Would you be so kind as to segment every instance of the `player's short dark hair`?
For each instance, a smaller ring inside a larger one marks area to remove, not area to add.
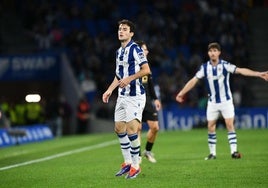
[[[221,47],[219,43],[215,42],[211,42],[213,43],[209,43],[208,48],[209,51],[211,48],[215,48],[220,51],[221,51]]]
[[[136,41],[135,41],[138,45],[138,46],[142,47],[143,45],[147,45],[146,44],[144,41],[140,40]]]
[[[132,21],[125,19],[121,20],[118,22],[118,25],[124,24],[129,26],[130,28],[130,32],[133,32],[134,34],[136,27],[135,25]]]

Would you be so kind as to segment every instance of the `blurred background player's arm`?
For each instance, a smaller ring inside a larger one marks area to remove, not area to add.
[[[154,101],[155,106],[157,111],[160,110],[162,105],[161,104],[161,103],[156,94],[153,81],[152,74],[149,74],[147,75],[148,79],[148,90],[149,94]]]

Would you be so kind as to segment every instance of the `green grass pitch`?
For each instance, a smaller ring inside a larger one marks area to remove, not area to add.
[[[199,188],[206,187],[226,187],[230,188],[261,187],[268,187],[268,129],[237,130],[238,142],[238,148],[242,155],[242,159],[231,159],[226,130],[217,130],[217,160],[205,161],[204,158],[208,155],[207,136],[207,129],[198,129],[189,131],[173,131],[159,132],[158,137],[153,149],[157,161],[154,165],[143,158],[141,166],[142,170],[141,174],[135,179],[128,180],[123,177],[115,177],[115,173],[119,170],[122,159],[120,148],[115,134],[111,133],[76,136],[68,136],[47,141],[36,143],[27,144],[5,148],[0,148],[0,187],[7,188],[53,187],[69,187],[76,188],[83,187],[118,188],[125,187],[132,188],[147,187],[145,188],[195,187]],[[142,141],[142,150],[144,149],[145,139],[145,134],[143,134]]]

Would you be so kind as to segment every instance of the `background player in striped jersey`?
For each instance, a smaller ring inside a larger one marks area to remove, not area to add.
[[[133,40],[135,26],[130,20],[122,20],[118,22],[118,38],[122,46],[116,51],[116,69],[115,76],[113,81],[103,95],[102,99],[104,103],[108,103],[109,98],[112,94],[113,90],[118,87],[118,97],[116,102],[114,118],[115,122],[115,131],[119,139],[121,150],[124,160],[120,170],[116,174],[116,176],[121,176],[124,174],[128,173],[126,178],[135,178],[141,171],[139,163],[140,143],[138,136],[138,129],[142,120],[142,113],[146,102],[145,90],[142,84],[141,78],[151,72],[143,51]]]
[[[259,72],[251,70],[247,68],[240,68],[226,61],[219,58],[221,51],[221,46],[216,42],[208,44],[208,55],[210,60],[205,63],[201,65],[200,69],[192,79],[188,81],[181,91],[177,94],[176,99],[179,103],[184,101],[184,95],[192,89],[197,83],[200,79],[204,78],[207,84],[208,88],[209,97],[207,107],[208,134],[208,143],[210,154],[204,160],[216,159],[216,123],[218,118],[220,114],[223,116],[226,126],[228,133],[228,137],[230,148],[231,153],[231,157],[235,159],[241,158],[241,154],[237,150],[237,138],[234,125],[234,115],[235,117],[232,95],[230,88],[229,78],[230,74],[240,74],[245,76],[258,77],[268,81],[268,72]]]
[[[158,115],[157,111],[161,109],[161,103],[159,99],[157,97],[154,87],[153,78],[152,80],[152,75],[151,73],[147,75],[142,77],[142,82],[145,88],[146,92],[146,102],[142,117],[142,121],[147,123],[149,128],[148,132],[147,133],[147,141],[145,147],[145,151],[143,151],[142,155],[146,157],[150,162],[155,163],[156,163],[156,160],[152,152],[151,152],[159,130]],[[144,52],[146,58],[149,52],[146,43],[143,41],[136,41],[137,44],[141,47]],[[140,128],[139,135],[140,137],[140,133],[142,128]]]

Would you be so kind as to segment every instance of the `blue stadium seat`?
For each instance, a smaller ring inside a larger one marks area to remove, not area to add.
[[[84,23],[87,31],[89,35],[89,36],[94,37],[97,35],[97,27],[95,21],[91,20],[86,20]]]

